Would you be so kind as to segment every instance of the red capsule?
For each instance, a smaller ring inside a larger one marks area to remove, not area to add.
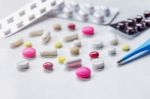
[[[89,53],[89,55],[92,59],[100,57],[99,56],[99,52],[95,51],[93,51]]]
[[[49,62],[45,62],[43,65],[43,68],[46,70],[52,70],[53,68],[53,64]]]
[[[68,23],[68,29],[71,30],[75,30],[76,29],[76,25],[74,23],[70,23],[69,25]]]

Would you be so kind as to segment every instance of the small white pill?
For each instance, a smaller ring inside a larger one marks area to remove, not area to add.
[[[108,17],[108,15],[109,17],[111,13],[109,8],[105,6],[101,5],[103,6],[100,6],[101,10],[105,13],[103,14]]]
[[[72,17],[73,13],[74,12],[70,9],[66,7],[63,9],[63,12],[65,16],[65,17],[70,18]]]
[[[72,11],[78,11],[79,9],[79,4],[77,2],[73,1],[71,1],[70,3],[70,7],[74,10]]]
[[[51,39],[51,35],[50,32],[45,32],[42,36],[42,38],[41,36],[42,42],[43,44],[47,44]]]
[[[21,46],[24,42],[23,38],[18,38],[20,39],[15,40],[10,43],[10,46],[11,48],[15,48]]]
[[[103,70],[104,69],[104,65],[105,65],[103,60],[99,59],[94,59],[93,58],[92,63],[94,70]]]
[[[85,10],[89,12],[88,13],[92,14],[94,11],[94,6],[91,4],[86,4],[85,6]]]
[[[52,50],[42,51],[40,54],[41,57],[56,57],[57,55],[57,50],[53,49],[55,50]]]
[[[18,70],[19,70],[23,71],[29,68],[29,62],[26,60],[16,63]]]
[[[108,37],[108,41],[109,41],[111,45],[118,45],[118,41],[119,43],[118,39],[115,34],[109,33]]]
[[[84,21],[88,19],[88,13],[82,10],[81,10],[78,12],[79,16],[78,16],[80,20]]]
[[[75,40],[79,39],[78,38],[78,34],[71,34],[73,35],[69,35],[63,38],[63,39],[65,42],[69,42]]]
[[[81,41],[79,40],[74,40],[73,45],[77,47],[81,47],[82,45],[81,46]]]
[[[108,54],[111,56],[115,56],[116,54],[116,48],[111,48],[108,50]]]
[[[93,16],[94,16],[95,21],[98,23],[104,23],[105,20],[103,15],[99,13],[95,12]]]
[[[103,46],[103,41],[99,40],[94,40],[92,45],[94,49],[95,48],[96,49],[103,48],[104,44]]]
[[[34,37],[43,35],[43,31],[44,33],[43,29],[41,29],[39,30],[31,31],[29,34],[30,37]]]

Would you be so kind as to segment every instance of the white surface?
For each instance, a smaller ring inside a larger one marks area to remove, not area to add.
[[[91,67],[90,61],[87,57],[89,51],[91,47],[90,43],[91,39],[98,37],[101,38],[103,37],[106,42],[105,49],[102,50],[102,57],[106,63],[106,67],[104,71],[100,72],[96,72],[92,70],[92,78],[88,81],[79,81],[75,76],[74,71],[66,71],[63,65],[58,65],[55,59],[43,59],[39,57],[38,53],[37,58],[31,61],[31,68],[26,72],[21,72],[17,71],[15,63],[22,59],[21,54],[22,47],[12,50],[9,47],[9,42],[18,37],[23,36],[25,40],[33,42],[33,46],[37,49],[38,52],[47,48],[51,48],[56,39],[60,38],[62,41],[62,37],[60,35],[64,36],[71,33],[66,31],[66,26],[69,21],[58,19],[48,19],[21,32],[7,39],[1,39],[0,42],[1,47],[0,50],[0,95],[0,99],[149,99],[150,97],[150,76],[149,78],[150,72],[149,73],[150,67],[150,55],[143,58],[139,60],[119,68],[115,63],[124,53],[120,51],[118,52],[118,56],[114,58],[112,57],[108,57],[106,49],[110,47],[108,43],[106,37],[110,27],[96,26],[95,24],[96,31],[96,35],[92,38],[87,38],[80,35],[84,43],[83,47],[84,47],[81,51],[81,57],[84,58],[83,65]],[[130,2],[125,0],[124,1],[120,0],[85,0],[90,2],[119,7],[122,12],[119,16],[115,21],[124,18],[131,16],[135,16],[137,13],[141,13],[145,9],[149,9],[149,1],[147,0],[130,0]],[[21,7],[25,4],[30,2],[30,0],[0,0],[0,18],[2,18]],[[46,30],[51,30],[54,37],[53,38],[50,44],[46,46],[42,46],[40,38],[28,38],[28,31],[39,29],[39,28],[43,28]],[[126,43],[130,44],[134,48],[150,37],[150,29],[132,41],[124,39],[119,37],[121,44]],[[53,73],[47,73],[43,72],[42,67],[42,63],[49,60],[54,61],[55,65]],[[53,23],[59,23],[63,24],[63,32],[53,32],[52,27],[51,29]],[[67,60],[70,56],[69,51],[67,47],[72,45],[68,43],[64,45],[64,50],[59,50],[59,52],[62,56],[65,52],[65,56],[67,56]],[[83,25],[87,25],[88,24],[78,23],[78,34]],[[79,0],[80,2],[84,2],[84,0]]]

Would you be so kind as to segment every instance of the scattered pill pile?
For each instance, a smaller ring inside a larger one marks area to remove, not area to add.
[[[80,57],[81,51],[81,49],[84,49],[84,47],[82,47],[82,40],[79,35],[79,33],[75,33],[67,35],[64,37],[62,37],[62,41],[55,41],[54,45],[52,45],[53,47],[53,49],[47,49],[41,50],[39,53],[36,49],[34,45],[34,48],[33,45],[31,41],[26,41],[22,38],[17,39],[14,41],[10,43],[10,47],[14,49],[22,45],[24,45],[24,49],[22,51],[22,55],[25,60],[17,63],[17,68],[20,70],[27,70],[30,66],[29,61],[39,55],[40,55],[41,58],[56,58],[57,62],[62,65],[65,65],[66,69],[68,70],[72,69],[75,70],[75,75],[80,79],[88,79],[92,77],[91,75],[92,71],[91,70],[90,65],[92,66],[93,70],[98,71],[103,71],[101,70],[105,69],[105,61],[101,58],[103,57],[102,54],[101,50],[105,47],[105,43],[100,39],[94,39],[92,43],[91,41],[91,51],[89,51],[88,58],[91,63],[92,64],[85,64],[88,66],[83,66],[82,62],[83,58],[85,61],[85,58]],[[41,44],[45,44],[43,45],[50,43],[51,37],[52,39],[51,33],[52,32],[48,31],[47,32],[42,29],[34,31],[33,31],[29,33],[29,37],[40,37],[41,39]],[[107,49],[108,53],[108,55],[112,56],[116,56],[117,54],[117,49],[116,47],[119,43],[119,41],[116,36],[113,36],[113,38],[110,38],[109,41],[109,49]],[[96,32],[93,26],[83,26],[81,29],[81,34],[83,34],[83,37],[90,36],[94,35]],[[64,43],[67,43],[72,45],[71,47],[67,49],[70,54],[72,57],[76,57],[76,59],[68,59],[68,57],[64,55],[60,55],[58,52],[58,50],[65,48]],[[47,62],[43,62],[42,68],[43,66],[44,71],[52,71],[54,66],[54,63],[50,61],[45,61]],[[74,23],[70,23],[66,26],[68,29],[68,31],[72,32],[72,31],[76,32],[75,30],[77,29],[76,25]],[[62,26],[58,23],[53,25],[53,29],[57,32],[62,30]],[[129,45],[126,44],[121,47],[122,51],[129,51],[130,49]]]

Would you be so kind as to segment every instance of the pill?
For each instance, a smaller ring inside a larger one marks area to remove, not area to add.
[[[148,10],[147,9],[144,13],[144,17],[146,18],[150,17],[150,11]]]
[[[94,11],[94,6],[93,5],[88,3],[88,4],[85,5],[85,10],[89,12],[88,13],[92,14]]]
[[[146,19],[145,22],[146,27],[150,27],[150,19]]]
[[[16,63],[18,71],[19,70],[24,71],[28,69],[29,67],[29,62],[26,60],[22,60],[24,61],[21,61],[17,63]]]
[[[110,16],[111,13],[109,8],[105,6],[101,5],[103,6],[100,6],[101,10],[104,12],[105,16],[108,16],[106,17]]]
[[[79,9],[79,5],[76,1],[72,1],[71,0],[70,5],[73,10],[74,11],[78,11]]]
[[[45,32],[42,36],[42,38],[41,36],[42,42],[43,44],[47,44],[51,39],[51,35],[50,32]]]
[[[44,51],[40,52],[40,56],[43,57],[56,57],[57,55],[57,50],[51,50],[47,51]]]
[[[79,17],[78,15],[79,19],[79,20],[84,21],[88,20],[88,13],[84,12],[86,11],[80,10],[78,13]]]
[[[55,43],[55,48],[58,48],[59,49],[63,47],[62,43],[59,41]]]
[[[75,47],[79,47],[79,49],[82,45],[80,40],[75,40],[74,39],[73,44]]]
[[[133,19],[129,19],[131,18],[127,19],[126,23],[127,21],[126,25],[127,23],[127,26],[131,27],[135,25],[135,20]]]
[[[29,58],[34,58],[36,55],[36,49],[34,48],[25,48],[22,52],[22,56],[23,54],[24,58],[31,59]]]
[[[111,56],[115,56],[116,54],[116,48],[111,48],[108,50],[108,54]]]
[[[69,8],[65,7],[63,10],[63,12],[65,16],[65,17],[70,18],[73,16],[73,11]]]
[[[68,29],[71,30],[76,30],[76,25],[73,23],[69,23],[68,25]]]
[[[126,29],[126,33],[129,35],[132,35],[136,33],[135,28],[131,27],[127,27]]]
[[[124,30],[126,26],[127,25],[123,22],[119,22],[118,24],[117,22],[117,27],[116,25],[117,29],[122,30]]]
[[[75,56],[80,54],[80,50],[79,47],[73,47],[70,49],[70,53]]]
[[[89,53],[90,58],[94,59],[99,57],[99,52],[95,51],[93,51]]]
[[[24,46],[27,48],[32,47],[32,43],[30,41],[26,41],[25,43],[24,41]]]
[[[60,64],[64,64],[64,63],[66,59],[65,57],[61,56],[59,56],[58,59],[57,59]]]
[[[87,79],[91,77],[91,70],[87,67],[79,67],[76,71],[76,76],[81,79]]]
[[[16,48],[22,45],[24,42],[23,38],[18,38],[20,39],[15,40],[10,43],[10,47],[12,48]]]
[[[62,39],[66,42],[70,42],[71,41],[79,39],[78,38],[78,34],[73,34],[71,35],[66,36]]]
[[[143,17],[140,15],[138,15],[135,17],[135,21],[138,23],[140,23],[142,21]]]
[[[53,29],[56,31],[60,31],[61,29],[61,25],[59,24],[53,24]]]
[[[144,24],[138,23],[136,25],[136,30],[139,31],[143,31],[145,28]]]
[[[87,36],[91,36],[94,35],[94,27],[90,26],[84,26],[82,29],[82,33]]]
[[[31,31],[29,34],[30,37],[34,37],[43,35],[43,31],[44,33],[43,29],[41,29],[39,30]]]
[[[80,59],[74,59],[76,60],[71,60],[67,62],[66,63],[66,67],[69,68],[77,68],[81,66],[82,60]]]
[[[118,45],[118,40],[116,36],[115,35],[111,35],[109,39],[111,45]]]
[[[97,71],[97,70],[100,71],[98,70],[103,70],[104,69],[104,65],[105,65],[103,60],[99,59],[93,59],[92,62],[93,69]]]
[[[47,71],[53,70],[53,63],[49,62],[45,62],[43,65],[44,70],[49,70]]]
[[[93,16],[94,16],[95,21],[98,23],[104,23],[105,20],[104,15],[100,14],[96,12],[95,12]]]
[[[99,40],[94,40],[92,46],[94,46],[92,47],[96,49],[103,48],[103,41]]]
[[[130,50],[130,49],[129,45],[125,44],[123,45],[122,46],[122,50],[126,52]]]

